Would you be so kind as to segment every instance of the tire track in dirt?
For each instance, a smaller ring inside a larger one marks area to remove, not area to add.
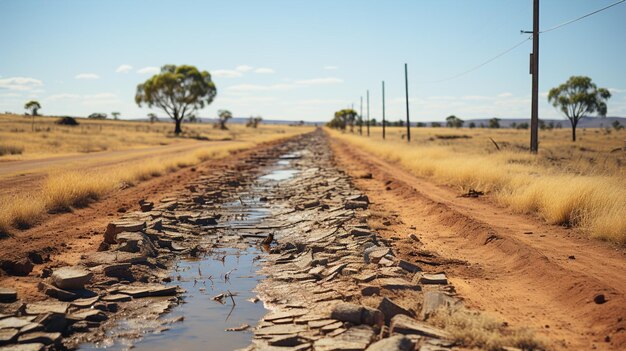
[[[623,249],[615,249],[606,244],[584,239],[570,230],[543,224],[535,217],[514,214],[485,200],[459,198],[458,193],[416,177],[394,165],[337,140],[332,141],[339,165],[355,177],[369,173],[373,175],[372,179],[358,179],[355,184],[374,201],[374,210],[396,213],[398,221],[387,226],[388,235],[416,232],[426,248],[446,258],[467,262],[447,267],[453,272],[452,281],[468,304],[499,316],[513,325],[532,327],[548,338],[555,349],[599,349],[622,350],[626,345],[625,321],[626,315],[626,262]],[[608,301],[602,304],[594,304],[594,296],[603,293]],[[409,246],[399,252],[409,258],[415,255],[415,250]]]

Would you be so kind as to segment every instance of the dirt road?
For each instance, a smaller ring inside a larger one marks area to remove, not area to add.
[[[416,233],[426,248],[453,262],[441,266],[453,272],[452,280],[459,293],[469,305],[499,316],[510,324],[531,327],[541,331],[556,349],[600,349],[623,350],[626,346],[626,259],[624,249],[582,238],[572,230],[543,224],[538,218],[517,214],[496,205],[487,198],[461,198],[459,192],[412,175],[398,166],[366,153],[337,140],[333,140],[333,147],[340,166],[346,169],[356,179],[356,185],[372,199],[373,209],[396,216],[398,222],[385,227],[387,235],[406,235]],[[411,247],[405,247],[402,253],[409,257],[415,255]],[[599,295],[603,295],[607,302],[597,304],[594,299],[601,301]],[[358,178],[364,174],[372,174],[372,178]]]
[[[180,155],[200,149],[207,146],[226,145],[234,143],[233,141],[190,141],[167,145],[136,149],[109,151],[34,159],[30,160],[0,162],[0,195],[12,194],[17,191],[32,191],[38,188],[42,181],[50,171],[62,170],[63,171],[102,170],[112,167],[122,166],[126,164],[155,157],[164,157]]]

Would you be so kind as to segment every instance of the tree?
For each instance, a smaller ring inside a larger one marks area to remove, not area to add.
[[[122,114],[119,112],[112,112],[111,115],[115,118],[113,119],[118,120],[120,115]]]
[[[190,114],[187,116],[187,120],[191,123],[195,123],[199,121],[196,115],[194,114]]]
[[[474,122],[470,122],[469,124],[469,128],[472,129],[473,129],[477,126],[476,125]]]
[[[496,129],[500,128],[500,124],[499,123],[500,119],[498,118],[493,118],[489,120],[488,128]]]
[[[39,102],[34,100],[30,100],[32,101],[27,102],[24,107],[26,110],[30,111],[32,116],[37,116],[38,114],[38,110],[42,109],[41,108],[41,106]]]
[[[417,122],[416,125],[417,128],[421,128],[426,127],[426,123],[422,122]]]
[[[218,120],[214,127],[223,130],[227,130],[226,124],[228,120],[232,118],[232,113],[228,110],[219,110],[218,113]]]
[[[614,120],[616,121],[613,121],[612,125],[615,130],[618,131],[625,128],[623,127],[625,126],[621,125],[621,124],[618,120]]]
[[[441,127],[441,123],[439,122],[431,122],[431,127],[436,128],[437,128]]]
[[[583,76],[572,76],[564,83],[557,87],[550,89],[548,96],[548,100],[554,107],[559,109],[570,121],[572,129],[572,141],[576,141],[576,128],[580,120],[586,116],[596,113],[601,117],[605,117],[607,112],[607,106],[606,102],[611,97],[611,93],[605,88],[599,88],[592,82],[591,78]]]
[[[447,127],[456,128],[460,128],[463,126],[464,122],[464,121],[454,115],[452,115],[446,118],[446,125]]]
[[[375,118],[371,118],[370,121],[370,126],[377,126],[377,120]]]
[[[88,116],[89,119],[105,119],[107,118],[107,114],[105,113],[93,113]]]
[[[250,116],[246,124],[246,127],[257,128],[259,123],[262,121],[262,117],[258,116],[255,117],[251,116]]]
[[[150,113],[146,115],[150,118],[149,119],[150,123],[153,123],[158,121],[158,118],[156,114],[154,113]]]
[[[140,107],[144,104],[150,107],[157,107],[163,110],[175,123],[175,128],[174,132],[177,136],[182,132],[181,125],[184,118],[209,105],[214,99],[217,93],[216,87],[208,71],[199,71],[196,67],[188,65],[164,65],[161,69],[160,73],[153,76],[143,83],[138,85],[135,100]]]
[[[351,109],[343,109],[335,112],[333,119],[326,124],[331,128],[345,130],[348,125],[352,133],[353,131],[354,123],[356,119],[357,114],[355,110]]]

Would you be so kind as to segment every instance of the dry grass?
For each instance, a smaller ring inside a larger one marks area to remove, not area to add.
[[[512,130],[451,130],[440,128],[413,129],[416,138],[409,146],[399,138],[400,128],[390,128],[389,138],[385,142],[376,136],[368,138],[331,131],[332,135],[347,141],[360,148],[383,158],[397,163],[414,174],[432,179],[439,183],[455,186],[464,191],[472,188],[492,193],[498,201],[519,212],[537,214],[550,223],[583,228],[590,236],[619,243],[626,244],[626,176],[623,165],[626,160],[624,153],[609,153],[610,150],[621,146],[626,133],[613,131],[611,139],[605,135],[605,131],[591,130],[583,132],[581,140],[575,144],[568,141],[567,134],[560,130],[541,133],[540,155],[530,155],[521,145],[514,146],[527,136],[528,131]],[[466,134],[473,137],[469,139],[434,139],[429,136],[435,133]],[[496,151],[489,138],[500,141],[503,151]]]
[[[524,350],[543,350],[547,349],[545,342],[537,338],[532,331],[526,329],[518,330],[512,330],[502,323],[492,319],[478,312],[472,312],[462,308],[447,309],[443,308],[437,311],[427,320],[432,324],[444,329],[451,334],[454,341],[458,344],[466,347],[479,348],[483,350],[498,351],[502,350],[506,347],[515,347]]]
[[[132,186],[140,182],[206,161],[228,157],[232,152],[253,147],[261,143],[292,136],[313,130],[309,127],[263,126],[255,130],[238,125],[232,125],[229,131],[217,131],[209,126],[202,126],[199,130],[207,129],[209,134],[228,140],[236,140],[222,143],[211,143],[191,151],[163,156],[151,152],[144,155],[142,160],[125,161],[123,153],[106,159],[107,163],[119,160],[119,163],[113,162],[114,166],[95,168],[89,163],[77,169],[75,165],[66,165],[58,169],[45,170],[47,177],[39,189],[31,192],[24,191],[8,196],[0,196],[0,233],[10,233],[14,228],[23,229],[33,226],[47,212],[51,213],[69,211],[75,208],[83,207],[122,186]],[[150,138],[142,137],[144,130],[136,130],[136,126],[153,128],[149,123],[110,121],[98,122],[112,124],[108,128],[115,130],[115,138],[98,133],[90,138],[90,145],[103,144],[114,144],[118,147],[134,148],[171,142],[185,142],[185,139],[168,139],[164,133],[155,133]],[[21,139],[25,149],[38,158],[49,155],[49,153],[39,152],[39,147],[33,144],[38,132],[32,132],[28,131],[8,132],[15,141]],[[77,133],[81,135],[76,139],[69,138],[67,143],[62,142],[59,148],[59,153],[75,153],[86,144],[75,141],[83,138],[81,130],[71,130],[66,132],[58,132],[68,134]],[[169,124],[161,123],[160,128],[174,128]],[[116,144],[117,137],[128,141],[121,144]],[[84,138],[89,138],[87,133]]]
[[[9,144],[3,144],[5,143],[1,144],[0,145],[0,156],[9,155],[17,155],[22,154],[24,150],[23,147],[18,146]]]

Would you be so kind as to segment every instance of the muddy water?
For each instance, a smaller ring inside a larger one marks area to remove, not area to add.
[[[301,171],[293,168],[293,162],[300,157],[298,153],[282,155],[274,165],[265,169],[250,188],[235,196],[236,200],[222,204],[220,212],[229,220],[218,225],[223,231],[221,236],[207,235],[201,246],[210,247],[207,254],[199,258],[180,259],[172,271],[170,285],[177,285],[186,290],[182,303],[161,317],[161,321],[139,320],[122,320],[110,334],[119,336],[105,343],[82,345],[81,350],[111,349],[119,350],[132,348],[138,350],[231,350],[247,347],[252,339],[252,329],[267,312],[262,301],[258,300],[254,289],[263,278],[258,272],[264,261],[264,252],[258,244],[267,231],[254,229],[270,225],[272,212],[280,212],[284,209],[270,207],[264,199],[272,188],[279,187],[281,182],[291,179]],[[128,338],[118,337],[127,334]]]

